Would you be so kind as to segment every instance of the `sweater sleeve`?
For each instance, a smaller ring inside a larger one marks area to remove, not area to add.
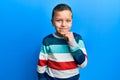
[[[69,43],[71,53],[74,59],[78,65],[78,67],[83,68],[87,65],[87,60],[88,62],[87,58],[88,60],[86,50],[82,39],[79,39],[78,42],[78,44],[75,39],[71,42],[68,42],[68,45]]]
[[[39,56],[37,68],[38,78],[38,80],[47,80],[45,76],[45,73],[47,65],[47,62],[48,58],[47,60],[48,54],[47,55],[48,51],[48,47],[43,44],[41,47],[41,50]]]

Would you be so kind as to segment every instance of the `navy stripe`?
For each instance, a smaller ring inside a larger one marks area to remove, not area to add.
[[[85,61],[85,56],[83,52],[81,52],[83,51],[79,49],[74,52],[72,52],[72,55],[76,62],[76,63],[80,65],[81,64]]]
[[[37,71],[38,76],[38,80],[47,80],[46,75],[45,73],[38,73]]]
[[[55,37],[51,34],[49,35],[43,39],[43,45],[49,46],[50,45],[55,45],[59,44],[63,45],[68,44],[66,40],[64,39],[60,39]]]
[[[51,34],[47,36],[43,39],[43,45],[47,45],[45,46],[51,45],[53,45],[62,44],[60,45],[64,44],[62,45],[68,44],[66,40],[64,39],[60,39],[53,36],[53,34]],[[82,40],[81,36],[79,34],[73,33],[75,39],[78,44],[79,40]]]
[[[81,35],[77,34],[78,33],[73,33],[75,39],[78,44],[79,40],[83,40],[82,39]]]

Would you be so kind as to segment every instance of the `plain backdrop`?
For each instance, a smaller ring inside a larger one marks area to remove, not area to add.
[[[60,3],[65,3],[71,6],[71,7],[73,11],[73,23],[71,31],[78,33],[81,35],[84,41],[87,50],[88,56],[88,64],[86,68],[80,70],[81,76],[81,80],[120,80],[120,30],[120,0],[1,0],[0,3],[0,80],[37,80],[37,74],[36,72],[38,57],[43,37],[51,33],[55,32],[54,28],[51,23],[51,16],[52,10],[54,6]]]

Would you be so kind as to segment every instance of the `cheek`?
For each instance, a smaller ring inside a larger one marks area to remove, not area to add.
[[[53,25],[58,32],[60,28],[60,24],[55,24],[57,23],[53,24]]]
[[[55,21],[52,21],[52,25],[55,26],[57,25]]]
[[[71,27],[72,26],[72,22],[68,25]]]
[[[61,26],[61,24],[57,23],[54,25],[56,28],[60,28]]]
[[[71,28],[72,24],[69,24],[68,27]]]

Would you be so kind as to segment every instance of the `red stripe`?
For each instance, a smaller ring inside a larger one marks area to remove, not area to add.
[[[67,62],[57,62],[49,60],[48,63],[48,67],[58,70],[66,70],[73,69],[77,68],[77,64],[73,61]]]
[[[88,61],[88,56],[85,54],[84,54],[87,59]]]
[[[47,60],[39,60],[38,63],[39,66],[46,66]]]

